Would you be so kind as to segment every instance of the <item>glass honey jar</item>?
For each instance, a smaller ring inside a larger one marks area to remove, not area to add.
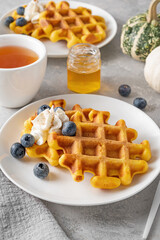
[[[89,44],[85,43],[81,43],[73,46],[69,51],[69,53],[67,61],[67,68],[68,88],[71,90],[78,93],[90,93],[96,91],[100,88],[101,76],[101,58],[99,48],[94,45]]]

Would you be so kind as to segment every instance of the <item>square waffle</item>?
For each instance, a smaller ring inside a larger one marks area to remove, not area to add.
[[[38,158],[41,157],[45,158],[51,165],[55,166],[59,165],[69,170],[73,178],[77,182],[84,180],[84,172],[89,172],[94,175],[91,179],[91,183],[93,187],[104,189],[110,189],[117,188],[120,184],[125,185],[131,184],[133,176],[137,174],[141,174],[146,172],[148,168],[147,161],[151,158],[151,154],[149,142],[145,139],[141,144],[133,143],[131,142],[137,138],[137,131],[127,127],[124,120],[120,120],[114,125],[109,125],[108,120],[110,116],[110,113],[106,111],[98,111],[91,108],[82,109],[77,103],[72,110],[64,111],[69,118],[69,120],[75,122],[77,128],[75,136],[64,136],[55,132],[49,133],[47,142],[39,146],[35,144],[31,147],[26,149],[29,156]],[[23,133],[30,133],[32,126],[31,120],[32,120],[37,116],[36,115],[25,121]],[[52,100],[49,105],[55,107],[59,106],[65,108],[65,100]]]
[[[49,38],[52,42],[56,42],[60,40],[64,40],[67,41],[67,47],[69,48],[75,44],[80,43],[90,43],[92,44],[100,42],[106,38],[106,27],[105,20],[101,17],[92,15],[91,10],[86,8],[80,7],[74,9],[70,8],[70,6],[68,2],[63,1],[56,4],[52,0],[45,5],[45,11],[41,12],[39,18],[39,22],[35,24],[29,22],[24,26],[17,26],[15,21],[9,25],[10,29],[16,33],[27,34],[38,39],[45,38]],[[12,15],[15,20],[20,17],[23,17],[18,15],[15,10]]]
[[[151,154],[149,142],[145,140],[140,144],[131,143],[137,138],[137,133],[135,129],[127,128],[124,120],[119,120],[114,126],[107,123],[110,115],[108,112],[102,111],[98,111],[91,109],[81,109],[80,105],[75,105],[71,111],[65,111],[71,121],[75,122],[77,127],[76,136],[66,136],[58,135],[54,132],[49,134],[48,140],[48,144],[57,150],[64,150],[59,160],[59,164],[69,170],[74,180],[78,182],[82,181],[84,178],[84,172],[89,172],[95,175],[91,178],[91,183],[93,187],[105,189],[110,189],[117,188],[120,184],[125,185],[131,184],[133,176],[137,174],[144,173],[147,171],[148,167],[147,161],[151,158]]]

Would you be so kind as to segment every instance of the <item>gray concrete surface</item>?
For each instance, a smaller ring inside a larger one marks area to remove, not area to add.
[[[89,207],[76,207],[66,206],[45,202],[47,206],[54,215],[57,220],[70,239],[75,240],[90,240],[94,239],[103,240],[141,240],[143,231],[151,205],[158,182],[160,178],[158,177],[153,183],[140,193],[130,198],[120,202],[103,206]],[[122,54],[120,47],[120,36],[122,24],[126,22],[129,17],[145,11],[148,7],[150,0],[91,0],[85,1],[81,1],[93,4],[106,10],[114,16],[118,24],[118,31],[116,36],[110,44],[102,48],[101,47],[102,61],[102,88],[95,94],[99,94],[120,99],[132,104],[134,98],[139,96],[145,98],[149,104],[144,111],[160,126],[160,118],[159,114],[160,110],[160,95],[150,88],[146,82],[143,73],[144,63],[138,62]],[[66,70],[66,59],[49,59],[46,74],[42,85],[38,93],[33,100],[34,101],[50,96],[67,93],[72,93],[67,89]],[[4,14],[8,10],[18,5],[22,4],[22,1],[14,0],[0,0],[0,15]],[[151,231],[148,240],[159,240],[160,238],[159,228],[160,222],[160,210],[159,210],[156,217]],[[122,83],[126,83],[130,85],[132,89],[131,95],[125,99],[118,94],[117,89]],[[0,106],[0,126],[18,109],[7,109]],[[30,2],[26,0],[25,2]]]

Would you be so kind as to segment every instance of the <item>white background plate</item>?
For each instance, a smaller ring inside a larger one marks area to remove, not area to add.
[[[48,201],[69,205],[79,205],[83,206],[88,205],[95,205],[106,204],[119,201],[135,194],[143,189],[151,183],[156,177],[160,171],[160,131],[158,126],[144,112],[129,104],[119,100],[103,96],[93,95],[67,94],[69,95],[60,95],[41,100],[31,104],[23,108],[11,117],[2,128],[0,134],[0,166],[5,175],[14,183],[22,189],[35,196]],[[44,104],[48,104],[51,99],[59,99],[61,98],[65,99],[67,103],[66,109],[71,109],[75,103],[79,104],[84,108],[90,107],[99,110],[105,110],[110,111],[111,115],[109,122],[111,124],[115,124],[120,119],[125,119],[128,127],[136,129],[139,135],[137,139],[133,142],[139,143],[145,139],[150,141],[152,152],[152,158],[149,162],[149,171],[145,174],[135,176],[131,185],[127,187],[122,186],[114,190],[104,190],[93,188],[90,184],[91,174],[85,172],[85,180],[79,183],[74,182],[68,170],[58,167],[53,167],[48,165],[50,169],[50,173],[46,180],[41,180],[34,176],[33,172],[33,168],[36,163],[40,161],[40,159],[31,159],[27,156],[22,160],[18,160],[11,157],[10,153],[10,146],[15,142],[20,141],[20,135],[24,121],[34,114],[37,111],[38,107]]]
[[[117,29],[117,25],[115,19],[106,11],[93,5],[92,5],[77,1],[78,2],[70,1],[70,7],[73,8],[77,8],[78,6],[82,6],[88,8],[92,10],[92,14],[94,15],[98,15],[104,18],[106,22],[107,26],[107,38],[97,45],[97,47],[101,48],[102,47],[109,43],[114,37],[116,35]],[[46,47],[48,57],[55,57],[60,58],[67,57],[68,53],[68,49],[66,45],[66,41],[61,41],[54,43],[48,40],[42,40]],[[4,25],[4,19],[12,13],[16,8],[15,8],[8,12],[4,15],[2,17],[0,20],[0,34],[4,34],[13,33],[9,28]],[[55,2],[59,2],[60,1],[56,0]]]

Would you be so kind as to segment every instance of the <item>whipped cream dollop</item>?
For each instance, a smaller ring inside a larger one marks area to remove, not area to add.
[[[24,16],[27,21],[31,21],[33,23],[38,23],[39,16],[42,11],[44,11],[44,7],[43,4],[39,3],[39,1],[37,0],[33,0],[30,2],[29,3],[25,9],[24,14]]]
[[[69,121],[69,119],[68,117],[63,110],[59,108],[54,112],[54,108],[52,107],[51,109],[47,109],[40,113],[35,119],[31,121],[33,125],[31,131],[31,133],[34,137],[37,145],[41,145],[45,143],[47,139],[49,133],[54,132],[61,133],[61,130],[63,123]]]

